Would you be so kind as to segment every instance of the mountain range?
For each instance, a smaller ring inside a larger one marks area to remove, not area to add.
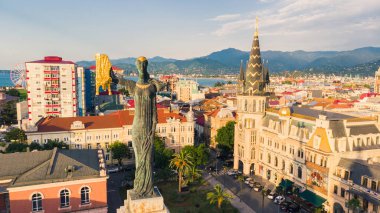
[[[347,51],[293,51],[289,52],[279,51],[261,51],[263,63],[268,67],[271,73],[279,73],[285,71],[291,71],[298,70],[307,73],[323,73],[346,74],[373,75],[380,65],[380,47],[365,47]],[[228,48],[220,51],[214,52],[206,56],[183,60],[174,59],[157,56],[149,59],[149,71],[152,73],[163,73],[167,74],[171,73],[212,75],[225,74],[238,74],[241,61],[245,64],[249,57],[249,52],[232,48]],[[112,64],[125,70],[126,74],[136,72],[135,63],[136,58],[132,57],[116,59],[111,60]],[[78,65],[87,67],[96,63],[93,61],[77,61]]]

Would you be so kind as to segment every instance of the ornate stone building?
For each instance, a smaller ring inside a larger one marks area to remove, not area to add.
[[[259,78],[263,75],[257,29],[256,30],[246,73],[242,68],[239,78],[237,121],[235,128],[234,157],[234,168],[242,171],[244,175],[258,175],[276,185],[280,185],[284,182],[292,183],[294,187],[299,188],[301,198],[312,204],[315,208],[322,207],[331,212],[347,212],[346,203],[353,198],[357,198],[360,202],[360,208],[368,212],[379,212],[378,207],[380,203],[379,177],[380,169],[380,135],[378,117],[355,117],[337,113],[298,107],[284,107],[280,109],[271,109],[267,107],[267,95],[265,94],[266,78]]]

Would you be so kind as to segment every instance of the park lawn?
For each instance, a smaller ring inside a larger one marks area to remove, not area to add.
[[[224,202],[220,210],[217,208],[217,204],[209,204],[209,200],[206,199],[206,194],[214,189],[210,186],[203,186],[199,188],[194,192],[188,192],[178,193],[178,182],[162,182],[157,184],[160,191],[164,198],[165,205],[169,208],[170,212],[177,213],[204,213],[202,212],[211,213],[238,213],[239,211],[228,202]]]

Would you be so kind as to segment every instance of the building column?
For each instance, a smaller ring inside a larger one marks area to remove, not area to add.
[[[248,175],[249,177],[250,173],[250,168],[251,164],[247,162],[243,162],[243,173],[244,175]]]
[[[239,166],[239,159],[237,155],[234,155],[234,163],[233,168],[234,170],[238,170]]]

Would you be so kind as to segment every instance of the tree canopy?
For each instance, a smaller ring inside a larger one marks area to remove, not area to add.
[[[6,153],[22,152],[26,152],[27,150],[28,144],[23,142],[13,142],[9,144],[5,151],[6,151]]]
[[[118,164],[121,165],[122,165],[122,159],[125,158],[131,158],[131,154],[129,149],[127,145],[119,141],[116,141],[110,145],[110,149],[112,154],[112,158],[118,160]]]
[[[233,151],[234,143],[234,129],[235,123],[234,121],[230,121],[223,127],[217,130],[217,134],[215,138],[216,142],[219,144],[216,146],[226,152],[231,152]]]
[[[163,140],[160,138],[156,136],[155,135],[154,142],[154,167],[160,169],[164,169],[168,168],[174,152],[171,149],[165,148],[165,144]]]
[[[206,165],[209,159],[210,154],[208,148],[203,144],[202,144],[198,146],[192,146],[188,145],[183,148],[182,151],[190,154],[192,159],[195,166]]]
[[[13,140],[16,141],[21,142],[25,142],[27,137],[26,136],[25,131],[24,131],[21,129],[17,128],[13,128],[8,132],[6,132],[4,137],[5,141],[10,142]]]
[[[16,114],[17,116],[16,105],[16,101],[10,101],[6,102],[0,112],[0,126],[1,124],[6,125],[10,125],[16,123],[17,123],[17,119]]]

